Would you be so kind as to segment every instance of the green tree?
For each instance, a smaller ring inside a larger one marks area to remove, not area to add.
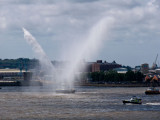
[[[95,82],[99,81],[99,73],[97,72],[92,72],[91,74],[92,82]]]
[[[112,70],[108,71],[107,71],[105,75],[105,81],[108,82],[117,82],[119,80],[118,75],[118,73],[116,71]]]
[[[135,81],[135,75],[133,71],[128,71],[125,76],[125,80],[130,82]]]
[[[143,82],[144,75],[140,72],[136,72],[135,75],[135,80],[138,82]]]

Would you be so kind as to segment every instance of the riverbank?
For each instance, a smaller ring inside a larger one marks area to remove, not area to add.
[[[0,84],[0,86],[42,86],[43,85],[42,82],[38,81],[2,81],[1,79]]]
[[[103,84],[93,83],[84,83],[86,84],[81,84],[81,86],[89,86],[102,87],[149,87],[150,85],[149,84],[141,83],[136,83],[132,84],[134,83],[122,84],[116,83],[112,84],[110,83],[106,84],[108,83]]]
[[[107,83],[101,84],[103,83],[99,84],[101,83],[75,83],[75,86],[88,86],[103,87],[148,87],[152,86],[150,84],[142,83]],[[0,86],[43,86],[43,83],[39,81],[31,81],[33,82],[26,81],[28,82],[22,81],[0,81]],[[157,84],[156,86],[158,86]]]

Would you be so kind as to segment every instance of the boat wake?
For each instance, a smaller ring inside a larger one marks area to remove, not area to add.
[[[146,103],[146,105],[160,105],[160,103]]]

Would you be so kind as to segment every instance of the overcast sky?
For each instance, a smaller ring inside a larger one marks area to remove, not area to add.
[[[78,50],[82,49],[84,52],[93,51],[92,55],[82,56],[87,61],[95,61],[98,59],[106,60],[107,62],[111,62],[114,60],[118,63],[124,65],[128,65],[133,67],[139,65],[143,63],[147,63],[151,66],[155,59],[158,53],[159,55],[157,63],[159,64],[160,58],[160,1],[152,0],[0,0],[0,59],[11,58],[18,58],[22,57],[29,58],[35,58],[34,52],[32,50],[31,46],[25,41],[22,29],[22,27],[26,28],[36,39],[51,60],[68,60],[74,53],[79,54]],[[102,21],[101,27],[107,27],[107,29],[102,29],[95,26]],[[88,44],[87,49],[83,49],[84,44]],[[91,50],[89,46],[93,46],[97,49]],[[87,39],[91,39],[97,38],[95,42]],[[92,32],[95,28],[97,31]],[[99,35],[104,36],[101,38]],[[106,19],[106,23],[104,22]]]

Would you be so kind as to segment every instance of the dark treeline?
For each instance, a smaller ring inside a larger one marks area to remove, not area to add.
[[[134,73],[133,71],[129,71],[125,74],[117,73],[116,71],[110,70],[112,71],[102,72],[95,72],[89,73],[90,82],[101,83],[136,83],[134,82],[138,83],[143,82],[144,76],[141,72],[138,72]]]
[[[39,64],[38,60],[36,59],[23,58],[20,58],[16,59],[2,59],[4,60],[0,59],[0,69],[10,68],[11,69],[30,69],[34,68],[37,64]]]

